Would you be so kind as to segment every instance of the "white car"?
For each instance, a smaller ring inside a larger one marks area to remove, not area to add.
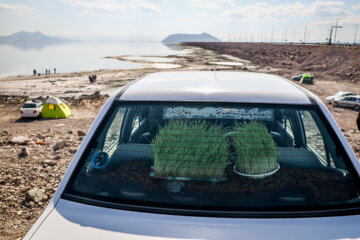
[[[26,101],[23,105],[20,110],[20,116],[24,118],[34,118],[39,117],[43,107],[43,103],[41,101],[33,100],[31,101]]]
[[[334,101],[334,106],[340,106],[354,108],[355,110],[359,110],[360,108],[360,96],[350,95],[352,96],[347,96],[340,98],[335,98]]]
[[[357,94],[350,92],[339,92],[334,95],[330,96],[329,95],[326,99],[326,102],[330,104],[331,104],[333,100],[342,98],[348,96],[353,96]]]
[[[79,148],[49,205],[27,234],[24,239],[125,239],[287,239],[360,239],[360,164],[327,108],[318,97],[286,79],[273,75],[237,72],[181,72],[153,73],[129,84],[110,97],[102,109]]]

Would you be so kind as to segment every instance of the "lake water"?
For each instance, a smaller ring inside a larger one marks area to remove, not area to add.
[[[73,42],[55,45],[37,46],[13,46],[0,44],[0,77],[23,75],[32,75],[33,68],[41,73],[45,73],[45,69],[50,69],[52,74],[55,68],[58,73],[92,70],[103,69],[132,69],[141,68],[142,64],[105,58],[107,56],[133,55],[140,56],[161,56],[186,54],[187,51],[168,47],[159,42]]]

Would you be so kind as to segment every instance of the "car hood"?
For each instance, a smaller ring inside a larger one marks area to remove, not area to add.
[[[112,209],[88,205],[60,199],[56,206],[38,228],[31,238],[35,240],[50,239],[85,239],[89,240],[94,239],[122,239],[126,240],[139,239],[244,239],[250,240],[256,239],[360,239],[360,215],[331,217],[266,219],[236,218],[195,217],[146,213]]]

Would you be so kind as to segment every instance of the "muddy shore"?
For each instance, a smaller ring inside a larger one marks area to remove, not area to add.
[[[155,56],[158,61],[149,61],[149,56],[108,56],[112,58],[137,62],[143,64],[143,68],[134,70],[103,70],[88,72],[65,73],[56,75],[11,77],[0,79],[0,239],[17,239],[23,237],[45,208],[56,189],[71,160],[82,140],[108,96],[119,88],[139,77],[152,72],[176,70],[184,71],[189,70],[202,70],[249,71],[279,74],[286,77],[299,72],[301,68],[293,64],[293,69],[289,69],[289,65],[253,60],[242,55],[240,50],[236,53],[219,50],[215,51],[194,46],[185,48],[190,51],[187,55],[171,56]],[[21,119],[18,112],[25,99],[39,97],[46,98],[49,94],[65,98],[73,111],[73,115],[67,119],[44,120],[40,119]],[[319,96],[324,101],[325,97],[339,91],[354,91],[360,94],[360,86],[357,82],[358,78],[342,78],[340,74],[330,79],[320,71],[315,70],[311,71],[315,77],[314,85],[302,85]],[[360,159],[360,136],[355,123],[357,112],[351,109],[343,108],[334,108],[328,105],[330,110],[356,154]],[[35,188],[39,189],[42,199],[32,199],[27,192]],[[28,138],[23,145],[11,142],[13,138],[21,136]],[[88,75],[97,74],[97,81],[93,84],[89,84]],[[27,149],[28,155],[21,154],[23,148]],[[262,53],[256,53],[261,59]]]

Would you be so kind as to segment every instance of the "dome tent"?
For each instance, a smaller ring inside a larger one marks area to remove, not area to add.
[[[58,98],[54,97],[49,97],[46,101],[44,105],[41,113],[41,117],[44,118],[66,118],[70,116],[71,115],[71,111],[69,107],[68,107],[66,103]]]

